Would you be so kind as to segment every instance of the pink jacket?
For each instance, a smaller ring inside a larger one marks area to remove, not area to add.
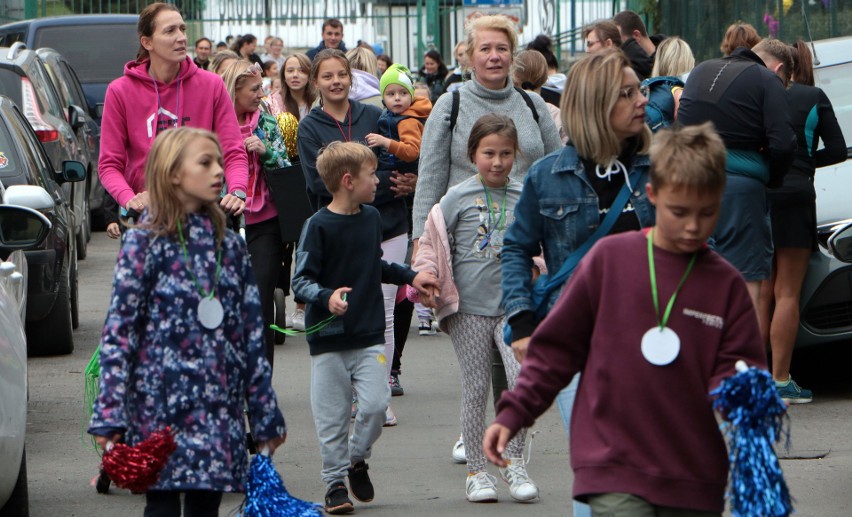
[[[232,102],[220,77],[210,72],[199,69],[188,56],[181,65],[178,77],[168,85],[153,79],[148,73],[149,61],[132,61],[125,64],[124,75],[110,83],[106,93],[101,130],[101,146],[99,164],[99,177],[106,190],[123,207],[137,193],[145,191],[145,161],[158,131],[158,122],[169,127],[188,126],[210,130],[217,133],[224,152],[225,176],[229,191],[248,190],[248,169],[247,158]]]
[[[255,152],[248,153],[249,187],[246,191],[247,195],[245,213],[245,221],[247,225],[263,222],[277,216],[278,212],[271,198],[271,193],[266,183],[260,156]],[[253,135],[261,115],[261,111],[257,110],[249,115],[249,120],[239,127],[243,140]]]
[[[443,319],[458,312],[459,302],[459,296],[457,288],[454,282],[452,266],[452,253],[444,216],[439,204],[435,204],[430,211],[425,224],[424,231],[419,240],[419,250],[411,267],[416,271],[430,271],[437,276],[439,282],[440,294],[437,299],[437,305],[435,312],[440,328],[445,332],[447,331]]]

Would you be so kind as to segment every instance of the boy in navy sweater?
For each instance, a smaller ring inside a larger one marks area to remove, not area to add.
[[[292,283],[295,295],[307,302],[306,322],[311,358],[311,403],[323,461],[322,478],[326,484],[325,509],[330,514],[350,513],[354,509],[343,480],[348,475],[351,494],[361,502],[370,502],[374,496],[374,489],[367,472],[371,448],[381,433],[390,396],[384,351],[385,320],[381,283],[410,284],[422,292],[434,294],[437,279],[430,273],[416,273],[407,267],[382,261],[382,222],[378,210],[366,204],[374,200],[378,180],[375,174],[377,162],[375,154],[364,145],[346,142],[332,142],[321,151],[317,161],[318,174],[334,199],[305,223],[297,252],[297,261]],[[359,409],[348,445],[351,397],[353,388],[359,400]]]
[[[651,169],[647,195],[656,208],[656,225],[649,231],[628,232],[601,239],[582,260],[553,309],[534,332],[514,390],[501,396],[496,422],[486,431],[483,446],[489,459],[502,467],[506,463],[502,456],[509,438],[522,428],[531,426],[575,374],[582,371],[571,426],[571,464],[574,471],[574,498],[591,504],[593,515],[722,515],[728,471],[727,451],[711,405],[709,392],[735,372],[735,363],[741,359],[751,366],[767,368],[755,311],[743,279],[733,267],[705,245],[718,219],[725,182],[725,146],[709,124],[659,132],[651,147]]]

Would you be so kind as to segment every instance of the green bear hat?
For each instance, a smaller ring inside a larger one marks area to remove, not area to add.
[[[414,96],[414,82],[410,70],[405,66],[398,64],[393,64],[385,71],[380,80],[380,90],[383,97],[387,85],[396,84],[405,87],[413,98]]]

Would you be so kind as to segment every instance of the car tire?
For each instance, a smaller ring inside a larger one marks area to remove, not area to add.
[[[70,295],[71,315],[72,329],[77,329],[79,326],[79,297],[78,274],[78,258],[72,254],[72,263],[69,272],[69,283]]]
[[[5,505],[0,510],[0,517],[29,517],[27,475],[26,462],[26,449],[22,454],[17,481],[12,493]]]
[[[72,353],[74,348],[73,335],[72,312],[70,281],[70,271],[71,267],[70,260],[66,259],[62,272],[59,289],[52,308],[46,317],[40,321],[30,322],[26,327],[28,355],[35,356],[58,355],[64,355]]]
[[[286,296],[282,289],[274,289],[275,321],[275,325],[281,328],[286,328]],[[276,331],[274,334],[274,344],[281,345],[285,343],[286,335]]]

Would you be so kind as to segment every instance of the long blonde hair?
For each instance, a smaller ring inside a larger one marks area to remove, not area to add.
[[[191,142],[200,138],[205,138],[216,144],[220,160],[222,155],[221,146],[215,134],[209,131],[190,127],[182,127],[164,131],[157,136],[148,156],[145,169],[147,189],[150,197],[149,217],[138,226],[152,230],[157,235],[173,235],[177,233],[177,223],[180,219],[185,223],[187,213],[184,205],[178,196],[173,180],[176,174],[180,173],[186,159],[186,151]],[[223,241],[226,225],[226,217],[216,201],[203,204],[201,211],[210,216],[216,229],[216,237],[219,242]]]
[[[692,51],[687,42],[675,35],[664,40],[657,48],[655,60],[651,75],[652,77],[667,76],[680,76],[692,70],[695,65],[695,59]]]
[[[621,143],[611,125],[610,116],[619,99],[623,70],[631,66],[630,61],[620,49],[607,49],[583,59],[570,68],[560,107],[565,133],[581,157],[592,160],[601,165],[610,166],[621,152]],[[646,154],[651,141],[651,132],[646,124],[638,136],[639,145],[637,153]]]
[[[244,84],[249,78],[258,78],[262,75],[261,72],[256,72],[257,68],[256,64],[250,62],[246,60],[240,59],[228,65],[222,73],[222,78],[235,109],[236,93]],[[250,72],[250,69],[255,70],[255,73]]]

